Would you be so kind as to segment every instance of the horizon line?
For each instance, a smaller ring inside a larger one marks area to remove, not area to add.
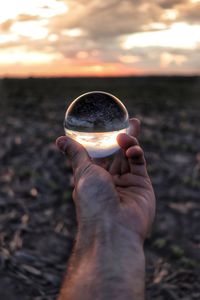
[[[68,79],[89,78],[103,79],[106,78],[137,78],[156,77],[200,77],[200,74],[192,74],[188,73],[182,74],[176,73],[178,74],[171,73],[173,74],[168,73],[170,74],[163,73],[165,74],[156,74],[152,73],[152,74],[134,74],[114,75],[105,75],[103,76],[95,75],[52,75],[48,76],[44,75],[38,75],[16,76],[12,76],[10,75],[0,76],[1,81],[3,79],[53,79],[70,78]]]

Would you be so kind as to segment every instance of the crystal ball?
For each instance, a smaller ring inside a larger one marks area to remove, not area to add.
[[[127,110],[119,99],[111,94],[100,91],[94,91],[83,94],[74,100],[67,109],[64,121],[64,126],[65,134],[83,145],[86,149],[91,158],[100,158],[109,156],[116,152],[119,148],[116,138],[119,133],[127,133],[129,129],[129,118]]]

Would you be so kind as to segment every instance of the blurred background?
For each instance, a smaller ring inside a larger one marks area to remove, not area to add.
[[[200,111],[200,0],[159,0],[155,1],[111,0],[105,1],[93,0],[35,0],[31,2],[26,0],[4,1],[0,0],[0,128],[1,138],[0,157],[1,161],[0,176],[0,300],[51,300],[56,299],[72,248],[77,227],[74,207],[71,196],[72,188],[72,176],[69,164],[57,150],[54,144],[56,137],[64,134],[63,123],[66,108],[73,99],[83,93],[93,90],[102,90],[112,93],[121,99],[127,107],[131,116],[139,118],[142,122],[142,130],[139,140],[145,151],[149,170],[157,196],[157,214],[152,233],[146,241],[147,273],[147,299],[152,300],[200,299]]]

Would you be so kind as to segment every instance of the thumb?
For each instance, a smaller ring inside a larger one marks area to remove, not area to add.
[[[70,162],[71,162],[74,173],[75,175],[77,172],[78,169],[80,175],[84,170],[86,168],[91,164],[92,164],[91,160],[87,152],[83,146],[77,142],[70,138],[65,136],[62,136],[58,138],[57,137],[56,144],[60,151],[61,151],[66,154],[69,158]]]

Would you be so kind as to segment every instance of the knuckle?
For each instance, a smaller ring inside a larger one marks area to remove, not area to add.
[[[70,157],[72,161],[74,160],[78,160],[76,159],[78,158],[80,154],[80,150],[77,148],[73,149],[70,149],[69,154],[70,152]]]
[[[92,162],[84,163],[83,161],[82,163],[75,171],[75,176],[78,180],[79,179],[83,177],[87,177],[87,176],[90,171],[92,166]]]

